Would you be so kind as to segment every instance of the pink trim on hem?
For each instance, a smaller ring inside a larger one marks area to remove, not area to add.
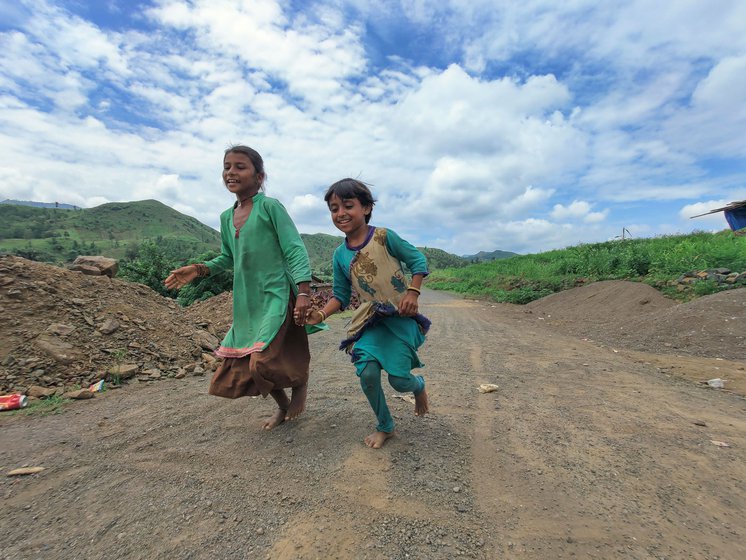
[[[255,343],[255,344],[248,348],[230,348],[222,346],[215,350],[214,354],[219,357],[226,358],[241,358],[256,352],[260,352],[266,347],[266,343],[259,341]]]

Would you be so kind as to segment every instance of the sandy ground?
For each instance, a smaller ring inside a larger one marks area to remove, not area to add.
[[[312,336],[312,370],[307,412],[300,418],[266,433],[260,422],[274,411],[271,399],[224,400],[206,395],[207,377],[134,384],[67,407],[60,416],[0,415],[1,558],[170,559],[379,559],[522,558],[746,559],[746,407],[743,339],[716,333],[723,349],[689,353],[662,339],[650,346],[617,344],[628,339],[600,326],[606,312],[591,298],[590,332],[581,332],[571,313],[583,313],[578,292],[567,295],[569,306],[547,301],[524,308],[469,301],[426,290],[420,303],[434,324],[422,352],[432,411],[425,419],[413,416],[413,404],[386,392],[398,423],[398,434],[380,450],[367,449],[361,441],[375,423],[346,356],[335,349],[345,321],[331,320],[332,330]],[[637,312],[637,333],[656,321],[652,332],[662,333],[661,313],[672,313],[672,305],[652,310],[649,323]],[[43,473],[7,478],[6,471],[23,466],[43,466]],[[715,377],[727,379],[726,390],[712,390],[699,381]],[[613,303],[621,322],[633,306]],[[479,393],[481,383],[498,384],[497,392]]]

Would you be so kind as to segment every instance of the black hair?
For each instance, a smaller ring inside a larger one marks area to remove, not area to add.
[[[263,157],[254,149],[244,145],[236,144],[238,145],[232,145],[224,151],[224,159],[230,153],[237,153],[242,154],[249,158],[253,166],[256,173],[262,175],[262,181],[261,188],[263,189],[267,176],[264,167]]]
[[[339,199],[343,200],[358,199],[362,206],[370,206],[371,212],[365,216],[365,223],[369,223],[372,213],[372,209],[375,204],[375,200],[367,184],[358,180],[349,178],[345,178],[336,182],[329,187],[324,197],[325,203],[329,204],[331,197],[336,195]]]

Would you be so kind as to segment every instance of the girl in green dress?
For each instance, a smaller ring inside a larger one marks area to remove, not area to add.
[[[172,271],[164,283],[170,289],[177,289],[199,277],[217,273],[228,268],[233,268],[233,324],[215,353],[223,359],[212,379],[208,393],[228,398],[270,394],[275,400],[279,408],[263,425],[268,431],[283,422],[297,417],[305,408],[310,358],[305,323],[310,304],[309,294],[311,275],[309,258],[304,244],[293,222],[280,202],[265,195],[263,187],[266,177],[262,157],[252,148],[239,145],[230,148],[224,153],[223,180],[228,191],[235,195],[236,202],[221,214],[221,254],[208,262],[182,267]],[[285,388],[291,388],[291,397],[286,394]]]
[[[395,424],[387,405],[381,383],[381,370],[388,372],[388,382],[397,392],[412,392],[415,399],[415,415],[422,416],[428,412],[428,399],[423,377],[413,375],[410,370],[423,366],[416,353],[431,323],[418,312],[418,298],[424,276],[428,274],[426,259],[422,253],[391,230],[368,225],[375,200],[366,184],[353,179],[344,179],[330,186],[325,196],[334,225],[346,235],[345,242],[336,249],[333,258],[333,296],[322,309],[309,311],[308,324],[317,324],[349,304],[352,287],[356,291],[362,303],[354,313],[347,334],[340,347],[350,353],[363,390],[378,419],[377,429],[363,440],[370,448],[379,448],[395,434]],[[412,281],[408,283],[400,265],[403,261],[412,273]]]

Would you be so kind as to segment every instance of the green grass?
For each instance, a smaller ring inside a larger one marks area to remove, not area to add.
[[[2,412],[3,414],[12,415],[34,415],[45,416],[55,414],[60,414],[64,411],[64,407],[71,402],[71,399],[67,399],[57,395],[48,398],[30,401],[25,408]]]
[[[696,232],[690,235],[668,236],[646,239],[622,240],[593,244],[584,244],[564,249],[535,254],[517,256],[455,269],[435,270],[428,278],[426,287],[459,293],[467,296],[503,302],[523,304],[556,292],[594,281],[620,279],[645,282],[659,289],[668,296],[683,300],[725,289],[712,282],[699,282],[690,290],[681,292],[668,284],[686,272],[718,268],[726,268],[738,272],[746,271],[746,237],[734,235],[730,230],[717,233]]]

